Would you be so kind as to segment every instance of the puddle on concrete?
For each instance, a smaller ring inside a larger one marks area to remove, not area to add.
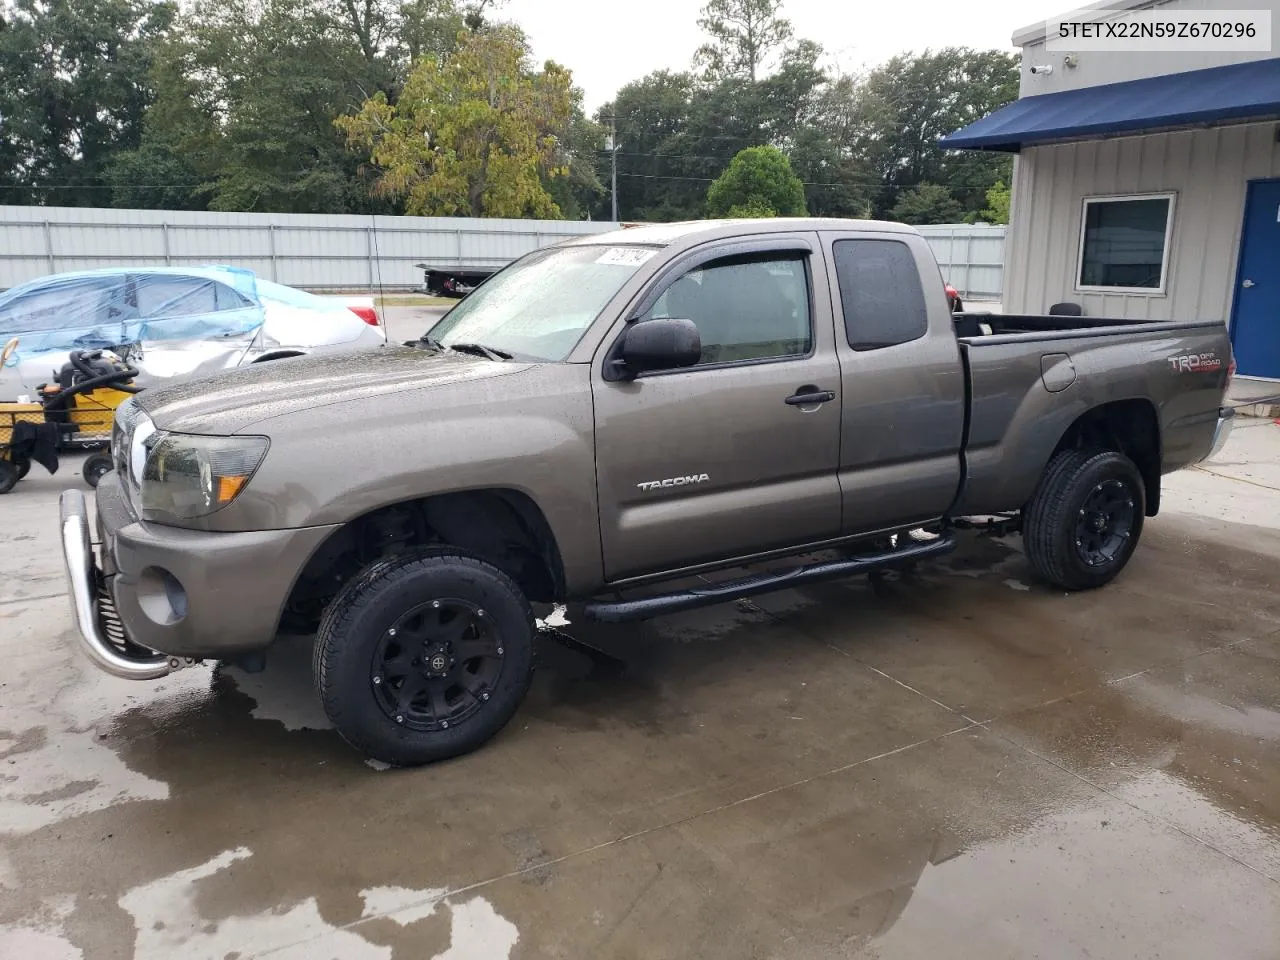
[[[65,937],[64,924],[75,909],[75,898],[70,896],[48,897],[20,923],[9,925],[0,924],[0,957],[15,960],[82,960],[84,954]]]
[[[1159,944],[1159,957],[1195,959],[1214,956],[1273,960],[1280,937],[1280,896],[1259,896],[1246,868],[1223,857],[1205,857],[1196,842],[1118,800],[1045,814],[1022,832],[969,847],[945,862],[929,862],[908,897],[898,899],[899,913],[890,913],[870,942],[870,955],[880,960],[914,960],[928,955],[960,960],[1005,956],[1133,956]],[[1179,804],[1195,806],[1199,817],[1220,821],[1224,814],[1211,802],[1172,778],[1164,778],[1163,792]],[[1067,897],[1046,897],[1046,890],[1068,892]],[[1252,897],[1240,892],[1248,884]]]
[[[128,768],[110,742],[114,715],[124,703],[152,693],[148,686],[107,677],[80,660],[65,637],[57,642],[24,655],[22,682],[6,683],[4,719],[9,728],[0,730],[0,836],[27,834],[47,826],[132,801],[168,799],[169,785]],[[185,704],[193,696],[208,695],[208,672],[195,669],[178,675],[160,687],[164,695],[148,702],[147,711],[154,722]]]
[[[193,868],[183,870],[132,889],[119,899],[119,904],[133,917],[137,930],[133,960],[224,960],[228,957],[270,955],[278,960],[313,960],[318,956],[316,940],[323,941],[323,955],[338,960],[391,960],[392,948],[371,943],[358,935],[327,923],[321,915],[314,896],[287,907],[276,904],[256,915],[230,917],[210,922],[201,915],[197,903],[201,882],[253,855],[251,850],[243,847],[225,852]]]
[[[228,665],[218,667],[219,676],[226,678],[238,692],[250,698],[255,703],[249,714],[256,719],[278,722],[288,731],[333,729],[316,695],[312,671],[312,652],[314,640],[309,636],[281,636],[267,653],[265,669],[250,674],[237,667]]]
[[[436,954],[431,960],[506,960],[520,938],[516,926],[498,914],[485,897],[474,896],[455,903],[444,900],[445,890],[416,890],[400,887],[375,887],[360,892],[364,903],[363,919],[383,917],[404,928],[433,916],[442,902],[450,914],[450,945],[444,952]]]
[[[322,916],[315,896],[290,904],[275,904],[259,913],[210,920],[200,911],[201,896],[209,894],[202,883],[254,856],[249,848],[241,847],[224,852],[200,864],[137,886],[120,897],[118,903],[133,919],[136,930],[134,960],[224,960],[228,957],[269,955],[280,960],[312,960],[320,955],[338,960],[391,960],[393,948],[373,941],[359,931],[359,924],[335,925]],[[403,929],[434,916],[441,908],[449,912],[450,944],[432,960],[506,960],[519,938],[516,926],[498,914],[483,896],[470,896],[453,903],[444,897],[446,890],[388,886],[362,890],[362,920],[387,919]],[[56,926],[70,913],[70,904],[47,930],[23,931],[15,936],[57,938]]]

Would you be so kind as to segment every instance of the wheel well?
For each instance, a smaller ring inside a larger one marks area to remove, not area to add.
[[[1146,399],[1130,399],[1103,404],[1084,413],[1072,423],[1054,450],[1054,454],[1066,449],[1099,449],[1120,451],[1133,461],[1142,475],[1146,492],[1146,515],[1155,516],[1159,510],[1161,482],[1161,444],[1158,418],[1154,406]]]
[[[251,362],[257,363],[286,358],[304,356],[305,352],[293,350],[285,350],[266,354],[256,358]]]
[[[546,518],[533,500],[517,490],[488,489],[431,496],[380,507],[341,526],[320,545],[301,572],[286,603],[281,625],[311,630],[316,624],[326,605],[348,580],[370,563],[423,545],[448,545],[487,561],[511,576],[531,601],[550,602],[564,594],[564,571],[558,547]]]

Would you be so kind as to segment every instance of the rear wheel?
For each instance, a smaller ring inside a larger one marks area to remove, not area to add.
[[[104,476],[112,470],[114,466],[110,457],[106,454],[93,454],[86,459],[82,467],[82,476],[91,488],[96,488]]]
[[[375,563],[350,582],[328,606],[317,635],[314,662],[316,687],[327,715],[344,739],[369,757],[398,766],[416,765],[464,754],[482,745],[507,723],[526,694],[532,677],[534,622],[530,606],[518,586],[495,566],[449,549],[432,549]]]
[[[1029,563],[1040,578],[1063,589],[1078,590],[1100,587],[1115,578],[1128,562],[1141,536],[1145,511],[1145,487],[1136,465],[1126,455],[1113,451],[1065,450],[1053,457],[1023,517],[1023,537]]]

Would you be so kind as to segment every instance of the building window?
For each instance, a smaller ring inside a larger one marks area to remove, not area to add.
[[[1085,198],[1083,207],[1077,288],[1081,290],[1117,290],[1163,294],[1165,288],[1174,204],[1174,194],[1154,195]]]

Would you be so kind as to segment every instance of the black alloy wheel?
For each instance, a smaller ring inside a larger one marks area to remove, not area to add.
[[[1109,479],[1096,484],[1089,493],[1079,511],[1075,529],[1076,537],[1075,544],[1085,562],[1090,566],[1100,566],[1112,561],[1117,557],[1132,534],[1135,504],[1132,495],[1123,482],[1117,479]]]
[[[502,673],[505,650],[487,613],[472,601],[449,597],[417,605],[396,619],[377,643],[370,666],[370,684],[378,704],[389,718],[409,729],[425,731],[447,730],[476,714],[490,698]]]

